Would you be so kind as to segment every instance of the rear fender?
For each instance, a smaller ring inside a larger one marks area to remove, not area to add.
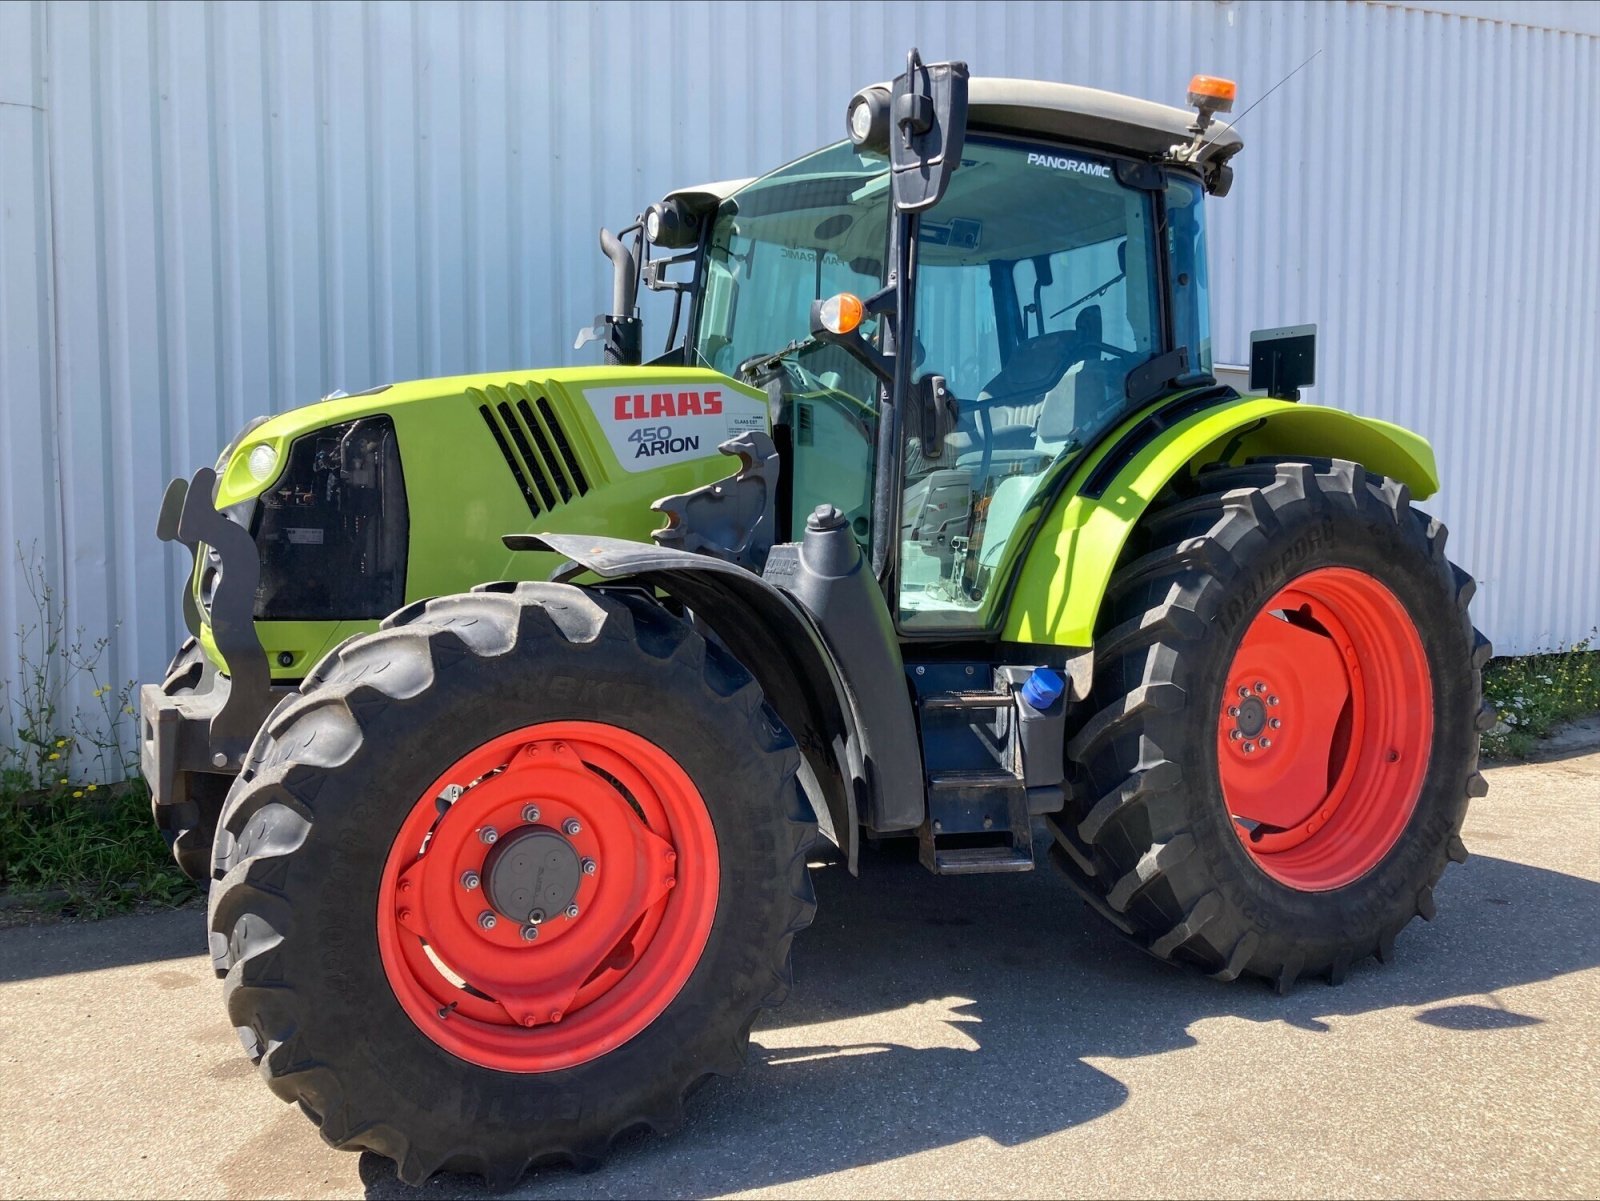
[[[1092,647],[1100,607],[1111,575],[1129,535],[1153,501],[1180,471],[1216,461],[1241,462],[1253,457],[1300,455],[1349,459],[1406,484],[1417,500],[1437,492],[1439,483],[1433,449],[1423,437],[1395,425],[1330,408],[1253,397],[1209,407],[1160,430],[1159,411],[1109,440],[1109,450],[1085,463],[1043,521],[1025,556],[1005,619],[1002,637],[1008,641],[1076,647]]]
[[[890,812],[904,816],[889,829],[916,825],[921,819],[921,763],[914,753],[909,769],[902,761],[904,739],[878,739],[899,755],[894,763],[876,763],[869,724],[857,711],[857,697],[878,692],[882,681],[853,680],[851,666],[837,660],[807,610],[757,573],[714,557],[617,539],[547,534],[505,537],[512,550],[554,551],[570,561],[553,576],[559,582],[588,571],[606,582],[627,581],[660,590],[690,608],[749,670],[799,746],[803,759],[802,780],[821,827],[845,855],[850,871],[856,872],[860,815]],[[908,696],[904,714],[889,714],[883,720],[903,716],[914,752],[915,734]],[[895,672],[895,686],[903,688],[903,676]],[[882,676],[879,664],[867,669]]]

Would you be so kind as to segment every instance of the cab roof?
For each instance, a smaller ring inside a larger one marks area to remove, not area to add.
[[[1010,133],[1059,139],[1152,160],[1166,159],[1174,147],[1189,143],[1195,114],[1188,110],[1108,91],[1064,83],[996,77],[974,77],[969,80],[968,125],[973,130]],[[1197,164],[1209,190],[1215,186],[1217,169],[1243,148],[1243,141],[1230,124],[1217,120],[1208,131]],[[753,177],[682,188],[668,194],[682,199],[698,212],[714,207],[757,178]],[[861,90],[890,92],[891,84],[878,82]]]
[[[1059,138],[1152,159],[1167,157],[1174,146],[1188,143],[1196,116],[1192,111],[1116,93],[1065,83],[992,77],[973,77],[969,82],[969,127]],[[1217,120],[1208,131],[1199,162],[1208,170],[1227,161],[1244,146],[1242,140],[1232,126]]]

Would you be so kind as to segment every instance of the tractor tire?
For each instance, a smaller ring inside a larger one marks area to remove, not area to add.
[[[211,875],[213,838],[233,776],[202,772],[185,773],[186,800],[182,804],[155,806],[154,815],[159,829],[180,869],[191,879],[204,884],[209,883]],[[196,692],[204,678],[208,665],[198,640],[191,636],[183,642],[164,674],[162,688],[167,695],[176,696]]]
[[[211,949],[233,1026],[273,1092],[300,1105],[331,1146],[386,1155],[412,1185],[443,1169],[477,1173],[499,1189],[546,1161],[595,1167],[619,1133],[642,1126],[665,1134],[681,1122],[684,1096],[708,1077],[741,1069],[756,1012],[781,1003],[790,986],[790,944],[816,908],[807,866],[815,819],[797,784],[798,751],[747,672],[727,653],[645,598],[523,582],[415,603],[330,653],[258,733],[222,818],[209,911]]]
[[[1445,527],[1410,507],[1406,486],[1345,461],[1303,460],[1205,468],[1146,516],[1112,578],[1098,639],[1089,718],[1067,746],[1073,796],[1055,822],[1055,861],[1094,908],[1150,954],[1228,979],[1263,977],[1285,992],[1301,975],[1339,982],[1350,965],[1372,954],[1387,962],[1398,932],[1415,916],[1434,917],[1433,888],[1448,862],[1467,858],[1460,834],[1469,799],[1487,792],[1477,768],[1480,732],[1493,720],[1481,697],[1481,669],[1492,652],[1467,615],[1474,581],[1444,556]]]

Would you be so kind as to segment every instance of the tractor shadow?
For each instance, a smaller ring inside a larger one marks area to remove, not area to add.
[[[1128,1089],[1086,1060],[1142,1057],[1193,1046],[1192,1024],[1218,1016],[1327,1032],[1327,1018],[1399,1008],[1421,1010],[1406,1017],[1446,1031],[1493,1031],[1537,1023],[1539,1018],[1477,1003],[1482,994],[1600,966],[1600,883],[1482,855],[1449,872],[1439,888],[1439,921],[1409,927],[1394,965],[1359,964],[1338,989],[1310,980],[1283,998],[1261,985],[1224,986],[1145,957],[1105,928],[1056,874],[935,879],[903,853],[865,852],[859,880],[830,865],[815,872],[820,907],[815,925],[795,943],[795,989],[786,1004],[757,1023],[747,1069],[738,1079],[713,1082],[690,1101],[686,1125],[672,1138],[627,1134],[597,1173],[547,1168],[524,1177],[510,1196],[700,1196],[776,1186],[982,1137],[1010,1147],[1094,1120],[1122,1106]],[[441,1174],[420,1190],[401,1185],[387,1161],[363,1154],[359,1170],[370,1197],[485,1195],[477,1178]]]

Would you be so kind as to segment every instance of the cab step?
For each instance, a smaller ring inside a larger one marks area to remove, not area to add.
[[[1010,708],[1014,702],[1013,694],[993,692],[949,692],[929,694],[920,701],[923,712],[959,710],[998,710]]]
[[[924,867],[936,874],[969,874],[1029,871],[1034,867],[1032,823],[1026,786],[1019,776],[1000,770],[948,770],[928,775],[928,818],[919,830],[919,857]]]

